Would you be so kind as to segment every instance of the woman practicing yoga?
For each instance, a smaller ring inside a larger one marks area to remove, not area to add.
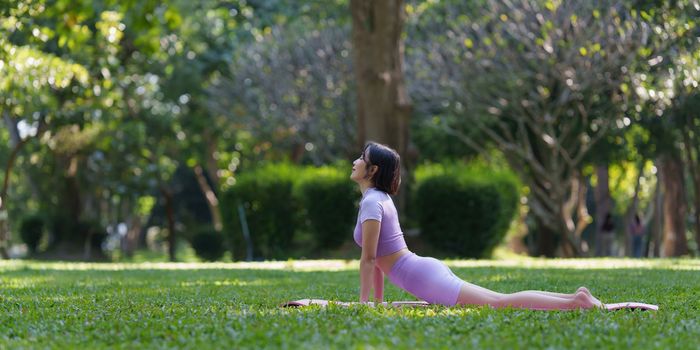
[[[417,297],[430,303],[452,306],[457,304],[478,305],[489,305],[495,307],[509,307],[548,310],[560,310],[601,307],[601,302],[593,296],[585,287],[580,287],[574,294],[566,294],[538,291],[523,291],[510,294],[503,294],[466,282],[455,276],[445,264],[433,258],[419,256],[408,250],[399,223],[397,211],[389,195],[397,193],[400,182],[400,158],[396,151],[376,143],[368,143],[359,158],[353,162],[351,178],[358,184],[363,195],[354,234],[354,240],[362,249],[360,264],[360,302],[368,302],[371,290],[374,290],[375,300],[383,301],[384,273],[392,283]]]

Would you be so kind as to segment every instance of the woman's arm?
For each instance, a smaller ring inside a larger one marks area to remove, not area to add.
[[[376,265],[375,264],[374,279],[374,294],[376,302],[382,302],[383,300],[384,279],[384,275],[381,269]]]
[[[368,302],[371,289],[375,281],[376,255],[380,229],[380,222],[376,220],[370,219],[362,222],[362,252],[360,260],[360,302]]]

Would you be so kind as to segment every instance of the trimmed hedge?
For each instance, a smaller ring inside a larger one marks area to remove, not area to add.
[[[488,257],[504,237],[517,210],[519,195],[517,178],[509,172],[490,170],[485,167],[470,167],[462,165],[428,165],[416,170],[416,191],[413,197],[415,210],[423,237],[435,247],[458,256],[476,258]]]
[[[314,242],[312,246],[302,250],[308,251],[313,250],[318,251],[337,248],[352,237],[352,229],[357,213],[356,204],[360,197],[356,189],[356,184],[349,179],[350,171],[336,167],[303,167],[286,164],[276,164],[262,167],[239,175],[236,184],[223,193],[221,206],[224,228],[234,260],[243,260],[246,255],[246,242],[244,238],[238,206],[243,206],[252,242],[254,259],[284,259],[293,255],[297,250],[295,246],[295,239],[301,231],[310,233]]]
[[[212,228],[206,228],[200,230],[192,237],[191,244],[197,256],[204,261],[216,261],[222,258],[226,250],[224,242],[224,238],[222,234],[217,232]]]
[[[36,253],[40,242],[43,236],[45,223],[43,217],[36,215],[31,215],[23,218],[20,224],[20,234],[22,241],[26,244],[30,254]]]
[[[221,204],[222,215],[232,254],[233,260],[242,260],[246,255],[246,244],[239,215],[239,204],[243,207],[250,234],[255,258],[272,259],[285,259],[292,251],[292,244],[299,220],[299,203],[293,195],[293,188],[300,175],[300,168],[286,164],[273,164],[264,166],[249,172],[243,173],[237,178],[236,184],[223,193]]]
[[[253,247],[254,259],[285,259],[299,252],[294,241],[300,232],[310,232],[314,245],[303,249],[319,251],[337,248],[352,237],[352,230],[357,214],[357,203],[360,197],[355,184],[349,177],[349,172],[339,167],[302,167],[285,164],[276,164],[261,167],[238,176],[236,184],[222,194],[221,207],[227,241],[234,260],[242,260],[246,255],[246,245],[239,215],[239,203],[244,209]],[[468,167],[461,165],[428,165],[416,170],[416,190],[413,194],[413,210],[425,239],[439,249],[463,257],[487,257],[504,236],[516,211],[519,199],[517,178],[509,172],[489,170],[484,167]]]
[[[321,168],[308,168],[304,171],[304,175],[296,188],[295,195],[299,200],[306,223],[315,240],[318,249],[332,249],[340,247],[346,240],[350,239],[357,214],[357,208],[355,204],[359,198],[359,194],[356,184],[349,179],[349,173],[333,167],[323,167]]]

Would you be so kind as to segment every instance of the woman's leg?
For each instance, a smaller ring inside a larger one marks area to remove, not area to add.
[[[575,293],[570,295],[557,293],[534,291],[525,291],[509,294],[498,293],[482,287],[466,282],[461,287],[457,303],[471,305],[489,305],[495,307],[510,307],[549,310],[564,310],[580,308],[590,308],[595,307],[601,303],[587,293],[588,292],[580,289]]]
[[[579,287],[576,292],[575,292],[571,294],[561,293],[542,291],[535,291],[531,290],[527,292],[530,292],[537,293],[545,295],[553,296],[563,298],[573,298],[577,292],[583,292],[590,296],[590,297],[595,299],[590,292],[586,287]]]

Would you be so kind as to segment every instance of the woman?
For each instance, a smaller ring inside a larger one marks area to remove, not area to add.
[[[565,294],[537,291],[525,291],[509,294],[503,294],[466,282],[455,276],[447,266],[434,258],[420,257],[408,250],[399,224],[397,211],[390,196],[398,192],[400,181],[400,158],[396,151],[376,143],[368,143],[359,158],[353,162],[351,178],[358,184],[363,195],[354,234],[355,241],[362,249],[360,264],[360,302],[368,302],[371,290],[374,289],[374,297],[378,302],[383,299],[384,274],[386,274],[392,283],[417,297],[430,303],[452,306],[457,304],[480,305],[537,309],[569,309],[601,307],[600,301],[592,296],[586,287],[582,287],[572,294]]]

